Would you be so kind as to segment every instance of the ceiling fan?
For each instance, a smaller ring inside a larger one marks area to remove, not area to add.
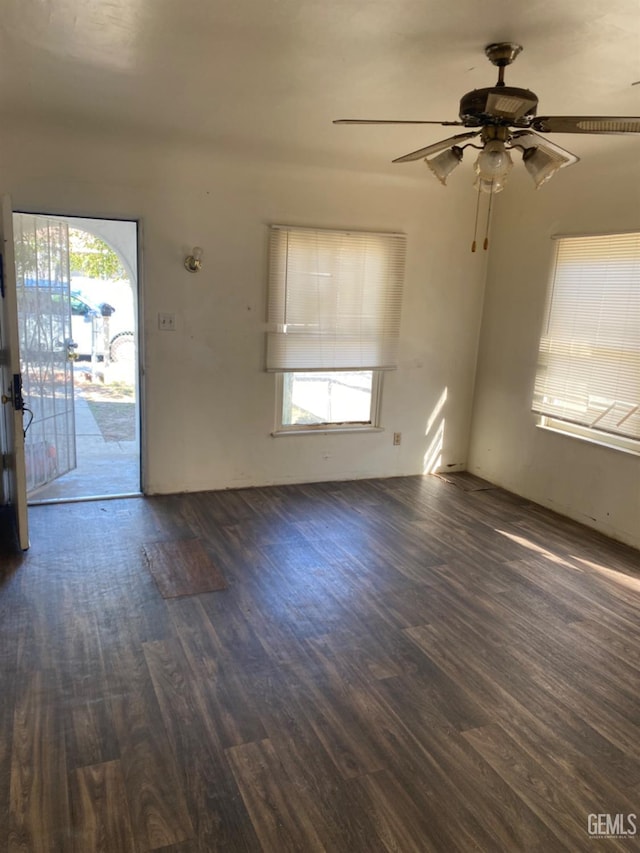
[[[485,47],[486,57],[500,70],[496,86],[474,90],[463,95],[459,109],[459,121],[410,121],[351,119],[337,119],[334,124],[434,124],[444,126],[461,126],[472,129],[397,158],[392,162],[399,163],[423,159],[444,185],[449,175],[461,162],[465,148],[472,147],[480,150],[475,166],[477,191],[493,194],[502,190],[513,164],[509,150],[521,150],[524,164],[538,188],[545,183],[560,169],[578,162],[578,157],[538,134],[553,133],[616,134],[640,133],[640,117],[598,116],[536,116],[538,98],[531,90],[506,85],[504,81],[505,68],[513,62],[522,50],[522,46],[511,42],[499,42]]]

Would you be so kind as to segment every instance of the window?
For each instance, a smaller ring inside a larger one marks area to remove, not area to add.
[[[269,292],[267,347],[267,370],[278,373],[276,431],[310,431],[320,429],[363,429],[377,426],[381,371],[396,368],[405,252],[404,235],[330,231],[272,226],[270,237]]]
[[[640,233],[582,237],[565,237],[557,239],[554,269],[548,298],[545,325],[541,338],[534,394],[533,410],[543,417],[540,424],[593,440],[640,453]]]
[[[373,427],[377,424],[380,371],[318,371],[314,372],[290,372],[278,374],[278,412],[281,418],[276,428],[284,430],[314,428],[325,428],[330,425],[344,428]]]

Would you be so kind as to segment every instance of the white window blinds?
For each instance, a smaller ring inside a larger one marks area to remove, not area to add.
[[[352,370],[390,369],[396,367],[405,258],[406,238],[402,235],[331,231],[271,226],[270,242],[267,353],[267,371]]]
[[[555,267],[548,300],[546,323],[541,339],[533,408],[538,413],[612,434],[640,440],[640,233],[616,235],[561,238],[557,240]]]

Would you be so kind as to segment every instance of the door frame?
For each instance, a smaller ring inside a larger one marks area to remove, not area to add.
[[[137,331],[137,376],[139,445],[138,449],[140,482],[140,494],[147,495],[147,472],[146,409],[146,392],[144,379],[146,375],[146,352],[144,328],[144,296],[145,292],[144,279],[143,246],[144,233],[142,217],[117,214],[82,212],[75,211],[69,212],[36,206],[22,206],[13,212],[68,220],[87,219],[133,223],[136,227],[137,304],[136,309]],[[96,496],[96,499],[108,500],[110,496]],[[122,497],[117,495],[112,497]],[[51,502],[61,502],[56,500]],[[47,503],[52,501],[42,501]]]

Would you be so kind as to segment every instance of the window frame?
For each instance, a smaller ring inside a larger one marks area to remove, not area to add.
[[[385,371],[381,370],[362,371],[354,370],[353,372],[372,372],[372,378],[370,413],[370,420],[361,422],[335,422],[316,424],[283,424],[284,386],[285,376],[297,371],[284,371],[275,373],[275,418],[274,428],[271,434],[275,437],[286,435],[304,435],[315,434],[381,432],[385,430],[380,426],[380,420],[382,389],[382,377]],[[336,371],[326,370],[321,373],[339,373],[345,371]]]

